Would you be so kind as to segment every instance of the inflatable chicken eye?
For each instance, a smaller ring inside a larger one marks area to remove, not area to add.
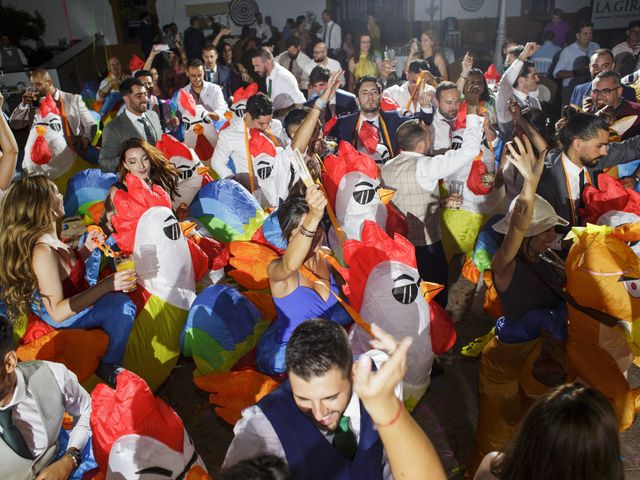
[[[361,181],[355,185],[353,195],[355,201],[361,205],[365,205],[369,203],[374,199],[376,191],[373,184],[369,182],[365,181]]]
[[[414,278],[407,274],[402,274],[393,280],[395,285],[401,284],[392,288],[392,296],[399,302],[406,305],[413,303],[416,299],[418,294],[420,280],[416,281]],[[410,283],[402,285],[404,281],[409,281]]]
[[[194,166],[186,165],[179,165],[177,167],[179,178],[182,180],[187,180],[192,177],[195,171],[196,167],[194,164]]]
[[[164,234],[171,240],[177,240],[180,238],[181,234],[180,226],[175,216],[171,215],[165,219],[164,222],[173,222],[163,228]]]
[[[202,115],[201,119],[203,123],[210,124],[212,123],[212,121],[208,114],[205,112],[203,112]]]
[[[273,169],[273,166],[270,161],[261,160],[257,162],[257,167],[256,171],[260,179],[264,180],[270,177]]]
[[[640,297],[640,279],[632,279],[634,280],[629,280],[623,281],[623,284],[626,290],[631,296],[636,298]]]
[[[183,116],[182,118],[182,122],[185,130],[189,130],[191,126],[192,122],[187,118]]]

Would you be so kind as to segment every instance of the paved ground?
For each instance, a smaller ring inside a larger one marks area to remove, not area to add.
[[[472,449],[477,415],[477,385],[479,358],[471,359],[460,355],[460,348],[471,340],[487,332],[489,328],[489,322],[480,318],[471,307],[474,287],[464,279],[459,279],[452,285],[448,309],[457,321],[458,342],[450,352],[441,358],[445,373],[433,379],[429,390],[414,412],[414,416],[435,444],[450,479],[461,479]],[[200,454],[213,472],[220,465],[232,437],[232,428],[219,419],[207,402],[207,394],[197,389],[191,379],[193,365],[183,360],[159,393],[183,418]],[[622,452],[627,480],[640,480],[640,417],[629,430],[621,435]],[[640,386],[640,369],[633,366],[628,378],[633,386]]]

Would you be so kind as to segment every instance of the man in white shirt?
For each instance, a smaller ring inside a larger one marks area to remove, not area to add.
[[[528,42],[519,57],[514,60],[501,78],[496,99],[496,111],[499,129],[503,132],[509,132],[513,127],[513,119],[508,107],[507,101],[513,97],[522,108],[530,107],[541,109],[541,105],[537,97],[537,88],[539,80],[534,64],[528,61],[529,57],[538,50],[539,46],[534,42]]]
[[[589,80],[588,63],[588,59],[600,48],[599,44],[591,41],[593,34],[593,24],[590,22],[580,22],[576,34],[576,41],[564,48],[561,52],[552,75],[558,80],[562,80],[562,86],[565,87],[565,95],[570,96],[570,92],[571,88],[569,88],[571,80],[576,77],[585,76],[585,81]],[[587,57],[585,64],[585,72],[576,69],[575,61],[580,57]]]
[[[627,40],[616,45],[611,50],[614,57],[623,52],[629,52],[637,59],[640,52],[640,21],[636,20],[629,23],[626,32]]]
[[[211,165],[220,178],[226,178],[233,177],[246,188],[251,191],[248,157],[249,143],[253,130],[263,132],[275,148],[286,146],[286,135],[280,122],[272,119],[273,111],[273,106],[269,98],[264,93],[258,93],[247,100],[246,111],[243,117],[242,121],[232,122],[230,126],[220,132],[212,160]],[[258,187],[255,182],[254,190]]]
[[[354,365],[350,343],[346,333],[340,325],[323,319],[314,319],[303,322],[295,329],[288,342],[285,357],[288,380],[279,388],[264,398],[256,405],[245,409],[234,429],[235,436],[227,452],[223,466],[230,466],[241,460],[263,454],[272,454],[286,459],[294,478],[320,479],[339,478],[370,479],[379,478],[388,479],[392,478],[379,436],[369,415],[352,389]],[[365,354],[373,357],[374,363],[383,363],[389,357],[381,351],[372,351]],[[396,396],[402,395],[396,387]]]
[[[276,57],[276,61],[294,75],[301,90],[306,90],[308,87],[308,80],[307,65],[313,61],[303,52],[301,50],[299,39],[295,35],[286,40],[285,46],[286,50]]]
[[[434,154],[440,154],[451,148],[455,121],[461,105],[461,95],[455,83],[447,81],[439,83],[435,93],[437,110],[436,108],[431,126],[432,140],[431,152]]]
[[[28,65],[28,61],[22,50],[13,44],[11,38],[7,35],[2,35],[0,38],[0,69],[1,69],[7,72],[12,72],[21,70]]]
[[[193,59],[188,64],[187,71],[190,83],[183,89],[193,97],[197,105],[202,105],[207,112],[210,118],[214,121],[222,119],[228,108],[224,95],[220,86],[214,83],[204,81],[204,63],[199,59]],[[177,127],[180,121],[177,115],[171,118],[172,127]],[[179,94],[179,89],[174,95],[175,99]],[[181,113],[178,109],[177,114]]]
[[[312,61],[308,62],[306,66],[306,72],[308,76],[316,66],[322,66],[328,69],[332,73],[339,72],[342,68],[340,64],[337,60],[328,57],[328,52],[327,45],[323,42],[317,42],[313,47],[313,57]],[[344,87],[345,83],[344,76],[340,87]]]
[[[478,154],[483,134],[483,117],[477,114],[481,88],[474,85],[468,87],[464,97],[467,102],[466,128],[463,137],[463,142],[460,148],[446,151],[443,155],[428,156],[431,149],[432,139],[431,130],[417,120],[411,120],[402,124],[397,130],[398,144],[402,152],[383,166],[381,173],[385,186],[397,190],[392,201],[407,218],[408,232],[407,237],[415,247],[418,270],[423,280],[442,284],[445,288],[434,298],[444,307],[447,302],[448,265],[441,242],[440,223],[440,198],[438,181],[468,166]]]
[[[91,436],[90,422],[91,408],[91,397],[78,382],[77,377],[62,364],[39,361],[19,363],[16,355],[12,326],[6,317],[0,316],[0,418],[0,476],[3,480],[50,479],[67,478],[81,462],[82,452]],[[66,453],[54,462],[58,447],[57,442],[65,411],[74,417],[74,427],[70,433]]]
[[[273,115],[278,120],[283,120],[289,110],[304,104],[305,100],[304,96],[298,87],[298,83],[294,75],[275,61],[272,53],[269,49],[262,47],[255,52],[252,58],[252,62],[255,72],[262,77],[266,78],[267,94],[272,101],[274,110]]]
[[[385,89],[382,95],[395,101],[400,107],[399,111],[403,115],[414,115],[420,110],[420,106],[418,102],[418,93],[417,88],[423,84],[418,85],[418,81],[421,71],[429,72],[429,64],[423,60],[415,60],[411,62],[407,75],[407,81],[400,85],[394,85]]]
[[[342,34],[341,27],[333,21],[331,11],[325,9],[322,13],[322,20],[324,24],[320,37],[326,45],[328,49],[329,55],[335,58],[342,46]]]
[[[255,23],[249,28],[255,29],[256,33],[256,37],[259,41],[263,43],[271,40],[272,35],[272,31],[270,26],[265,23],[263,23],[263,19],[262,15],[259,11],[255,17]]]

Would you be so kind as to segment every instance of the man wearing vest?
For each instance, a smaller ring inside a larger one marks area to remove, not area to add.
[[[65,480],[80,465],[82,451],[90,438],[91,397],[78,382],[77,377],[62,364],[41,361],[18,362],[13,339],[13,327],[6,317],[0,315],[0,356],[2,363],[0,370],[0,477],[4,480]],[[54,462],[58,448],[57,442],[65,411],[74,417],[74,428],[70,431],[67,451]]]
[[[13,72],[22,70],[27,66],[28,62],[22,50],[13,44],[11,38],[7,35],[2,35],[0,38],[0,69],[6,72]]]
[[[77,153],[91,163],[97,163],[99,152],[91,143],[97,128],[96,121],[90,113],[80,95],[64,92],[56,88],[48,71],[42,68],[37,68],[30,74],[31,88],[24,93],[21,102],[11,114],[10,123],[11,128],[17,130],[31,127],[40,101],[50,94],[61,112],[66,141]]]
[[[346,333],[341,326],[326,320],[314,319],[303,322],[295,329],[287,345],[285,360],[288,379],[282,386],[265,397],[257,404],[244,410],[242,418],[234,429],[235,437],[230,446],[223,466],[230,466],[241,460],[265,453],[286,458],[293,478],[345,480],[349,479],[378,480],[392,478],[380,438],[372,419],[353,390],[353,363],[351,347]],[[367,351],[375,363],[385,362],[388,356],[376,350],[376,358]],[[395,389],[396,396],[401,395],[401,385]]]

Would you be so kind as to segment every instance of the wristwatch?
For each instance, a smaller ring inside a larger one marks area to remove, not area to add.
[[[67,449],[64,455],[65,456],[69,456],[72,458],[73,464],[73,469],[77,469],[80,464],[82,460],[82,455],[80,451],[76,448],[72,447],[68,449]]]
[[[640,175],[639,177],[636,173],[634,176],[633,174],[634,181],[635,179],[636,184],[640,183]]]

